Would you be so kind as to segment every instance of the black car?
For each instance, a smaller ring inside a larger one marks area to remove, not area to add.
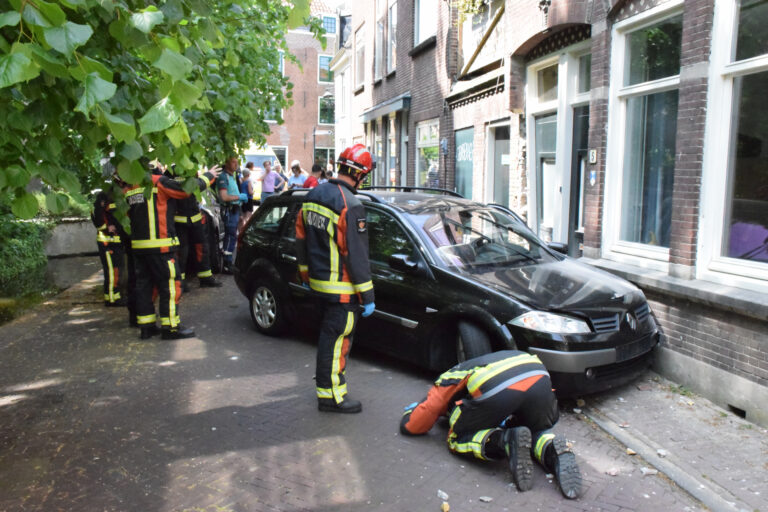
[[[358,194],[367,211],[371,267],[376,298],[376,312],[360,322],[355,341],[442,372],[457,362],[500,349],[517,348],[537,355],[552,373],[553,384],[562,396],[600,391],[633,379],[648,366],[660,334],[643,293],[631,283],[567,257],[541,242],[519,217],[502,207],[486,205],[446,194],[437,195],[420,191],[362,191]],[[274,336],[299,319],[313,322],[318,310],[311,293],[299,285],[295,244],[295,220],[307,191],[296,191],[268,198],[256,212],[240,238],[234,274],[237,285],[248,300],[256,329]]]

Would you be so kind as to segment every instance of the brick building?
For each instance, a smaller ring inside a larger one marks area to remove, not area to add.
[[[768,175],[768,123],[762,122],[768,74],[768,3],[721,0],[485,1],[476,13],[461,12],[457,3],[441,0],[378,0],[349,6],[351,36],[343,52],[351,85],[344,90],[348,104],[345,132],[366,142],[379,163],[373,183],[448,187],[476,200],[506,204],[521,214],[543,239],[567,244],[570,254],[627,278],[642,287],[665,334],[657,359],[657,369],[754,421],[768,424]]]
[[[310,5],[311,15],[322,20],[327,33],[325,50],[306,27],[287,31],[286,40],[289,50],[297,59],[299,64],[294,63],[287,59],[282,59],[282,72],[288,77],[293,85],[293,105],[280,113],[284,123],[271,122],[271,132],[267,138],[267,142],[274,151],[283,168],[287,171],[289,162],[297,158],[304,169],[309,170],[315,161],[325,165],[328,159],[334,157],[334,116],[335,100],[333,92],[333,74],[330,68],[330,63],[336,47],[336,35],[338,28],[338,18],[334,10],[320,0],[313,0]],[[279,117],[277,113],[272,117]]]

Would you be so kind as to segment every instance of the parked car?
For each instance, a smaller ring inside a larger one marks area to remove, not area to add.
[[[367,212],[371,267],[376,298],[376,312],[360,322],[355,342],[441,371],[460,361],[496,350],[516,348],[536,354],[549,369],[556,389],[562,396],[600,391],[630,381],[647,367],[660,334],[643,292],[627,281],[563,255],[544,244],[519,217],[503,207],[482,204],[458,197],[421,192],[364,190],[359,194]],[[295,245],[295,219],[307,192],[299,190],[268,198],[256,212],[240,238],[234,277],[241,292],[248,298],[254,326],[264,334],[278,335],[297,321],[316,322],[317,311],[312,294],[299,285]]]

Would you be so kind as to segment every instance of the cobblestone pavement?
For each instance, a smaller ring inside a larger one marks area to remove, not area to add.
[[[564,500],[538,467],[532,492],[518,493],[511,484],[505,464],[475,461],[451,455],[445,445],[446,426],[438,423],[426,437],[404,438],[397,433],[402,406],[424,395],[434,375],[365,351],[354,350],[347,369],[351,393],[365,404],[362,415],[321,414],[317,411],[313,383],[315,346],[309,337],[266,338],[253,331],[246,302],[228,277],[223,289],[195,289],[182,299],[181,320],[196,327],[198,338],[176,341],[139,341],[136,330],[129,329],[124,310],[104,309],[99,299],[100,274],[96,274],[0,329],[0,510],[7,511],[332,511],[387,510],[422,512],[440,510],[439,489],[448,494],[451,511],[572,510],[630,511],[635,510],[700,511],[703,505],[662,474],[643,476],[646,460],[625,454],[625,448],[584,415],[572,412],[573,405],[566,405],[556,429],[572,441],[584,478],[584,495],[576,501]],[[610,410],[613,398],[606,394],[602,402],[590,400],[589,408]],[[679,436],[679,442],[690,447],[696,435],[689,427],[690,436]],[[762,492],[766,479],[748,488]],[[696,442],[696,450],[706,450],[706,443]],[[763,505],[741,497],[757,509]]]

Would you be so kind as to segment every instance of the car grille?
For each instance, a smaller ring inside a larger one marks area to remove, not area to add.
[[[643,323],[650,314],[650,309],[647,303],[646,303],[641,306],[635,309],[635,315],[639,323]]]
[[[610,332],[618,330],[619,326],[619,314],[612,314],[614,315],[598,318],[592,318],[591,321],[594,329],[596,333],[603,333]]]
[[[597,367],[593,368],[595,380],[625,379],[630,375],[637,373],[646,369],[650,364],[651,360],[649,354],[645,354],[635,358],[614,364]]]
[[[646,352],[651,349],[654,343],[654,336],[648,336],[643,339],[627,344],[616,347],[616,361],[621,362],[635,357]]]

